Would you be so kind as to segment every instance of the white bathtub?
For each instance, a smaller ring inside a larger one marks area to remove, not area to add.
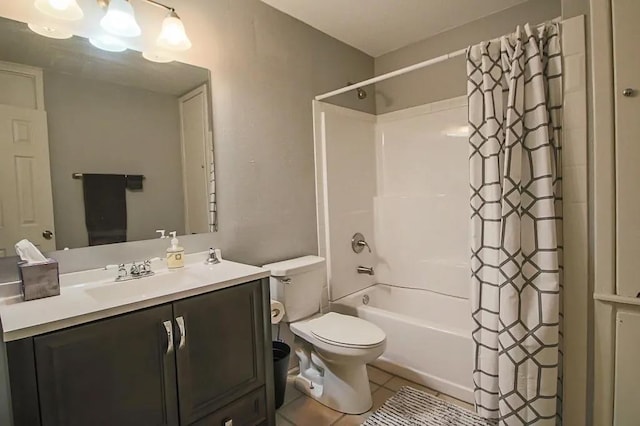
[[[384,330],[387,336],[387,347],[385,353],[374,364],[397,375],[473,404],[471,320],[469,300],[445,295],[429,291],[394,287],[382,284],[377,284],[366,289],[340,299],[331,304],[331,310],[360,317],[372,322]],[[368,295],[368,304],[363,303],[364,297]]]

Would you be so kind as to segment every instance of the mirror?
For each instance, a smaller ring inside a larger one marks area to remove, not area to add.
[[[0,256],[15,255],[13,245],[22,238],[28,238],[45,251],[155,238],[157,229],[177,231],[177,235],[215,231],[217,227],[212,133],[211,128],[209,70],[178,62],[157,63],[146,60],[136,50],[116,53],[99,50],[82,37],[59,40],[41,36],[30,30],[26,24],[2,18],[0,22]]]

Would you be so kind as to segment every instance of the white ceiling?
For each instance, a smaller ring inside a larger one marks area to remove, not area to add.
[[[261,0],[277,9],[300,20],[325,33],[370,55],[376,57],[439,33],[525,2],[528,0]]]

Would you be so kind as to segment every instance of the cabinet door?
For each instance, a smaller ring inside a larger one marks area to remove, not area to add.
[[[638,190],[638,182],[640,178],[640,112],[640,58],[638,47],[640,40],[640,27],[637,22],[640,15],[640,0],[612,0],[613,22],[615,92],[616,167],[617,212],[617,293],[624,296],[635,297],[640,293],[640,282],[637,271],[638,258],[640,254],[640,196]],[[631,93],[625,93],[625,89],[632,89]]]
[[[259,281],[246,284],[195,297],[174,303],[174,313],[178,326],[176,339],[177,345],[176,352],[179,401],[181,424],[186,426],[210,414],[229,403],[264,384],[264,348],[262,320],[261,289]],[[183,323],[184,337],[180,332],[179,327]]]
[[[168,334],[163,323],[167,320],[171,331],[172,305],[165,305],[53,333],[35,338],[36,368],[43,426],[141,426],[178,425],[174,352],[170,350]]]
[[[633,426],[639,424],[640,412],[640,392],[637,387],[640,382],[640,369],[637,364],[640,359],[640,312],[618,312],[616,324],[616,344],[614,410],[614,426]]]

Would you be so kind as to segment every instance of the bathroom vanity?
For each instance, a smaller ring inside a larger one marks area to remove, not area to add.
[[[152,277],[117,283],[113,281],[113,270],[62,275],[62,295],[28,302],[6,301],[0,308],[7,359],[14,426],[66,426],[217,425],[224,426],[275,425],[273,388],[268,273],[263,269],[227,261],[211,266],[203,265],[201,256],[190,255],[193,261],[179,271],[160,270]]]

